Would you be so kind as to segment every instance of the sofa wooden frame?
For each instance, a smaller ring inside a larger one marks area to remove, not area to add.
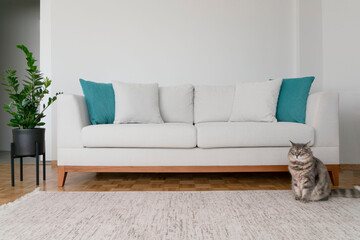
[[[63,187],[65,183],[66,177],[68,172],[116,172],[139,173],[199,173],[222,172],[288,172],[288,165],[262,165],[260,166],[58,166],[58,186]],[[339,165],[326,165],[330,175],[332,182],[334,186],[339,186]]]

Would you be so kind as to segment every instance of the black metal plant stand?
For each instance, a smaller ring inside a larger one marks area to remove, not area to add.
[[[45,153],[45,149],[43,153],[39,153],[39,145],[37,141],[35,144],[35,155],[28,155],[16,156],[15,153],[15,144],[13,143],[11,143],[11,182],[12,186],[15,186],[14,171],[14,159],[16,158],[20,158],[20,181],[23,181],[23,157],[35,157],[36,159],[36,185],[39,185],[39,156],[42,155],[43,157],[43,180],[46,180],[46,166],[45,162],[46,160]]]

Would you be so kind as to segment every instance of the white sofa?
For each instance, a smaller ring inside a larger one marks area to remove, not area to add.
[[[335,185],[338,184],[339,151],[338,110],[338,97],[336,93],[322,92],[311,94],[308,98],[306,116],[306,124],[286,122],[228,122],[231,112],[235,86],[192,86],[185,96],[178,94],[170,87],[160,87],[160,111],[165,123],[161,124],[123,124],[91,125],[84,96],[66,94],[59,96],[57,105],[58,127],[58,186],[63,186],[68,172],[242,172],[287,171],[288,160],[289,140],[296,142],[306,142],[310,140],[314,154],[326,164]]]

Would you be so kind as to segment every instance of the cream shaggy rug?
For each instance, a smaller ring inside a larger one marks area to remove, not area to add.
[[[0,207],[0,239],[87,239],[197,239],[360,239],[360,199],[333,198],[329,201],[305,204],[294,201],[291,191],[226,191],[204,192],[45,192],[37,190],[20,199]]]

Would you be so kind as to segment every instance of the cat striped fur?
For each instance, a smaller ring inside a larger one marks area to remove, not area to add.
[[[304,144],[302,143],[294,143],[290,141],[291,145],[288,155],[289,161],[289,171],[292,176],[292,188],[295,196],[295,200],[300,200],[301,202],[320,201],[328,200],[330,196],[335,197],[360,198],[360,186],[357,186],[353,189],[339,189],[331,190],[331,180],[327,168],[318,158],[314,157],[310,147],[310,142]]]
[[[358,190],[358,187],[360,186],[355,186],[355,188],[353,189],[335,189],[331,190],[331,197],[338,197],[355,198],[360,198],[360,190]]]

